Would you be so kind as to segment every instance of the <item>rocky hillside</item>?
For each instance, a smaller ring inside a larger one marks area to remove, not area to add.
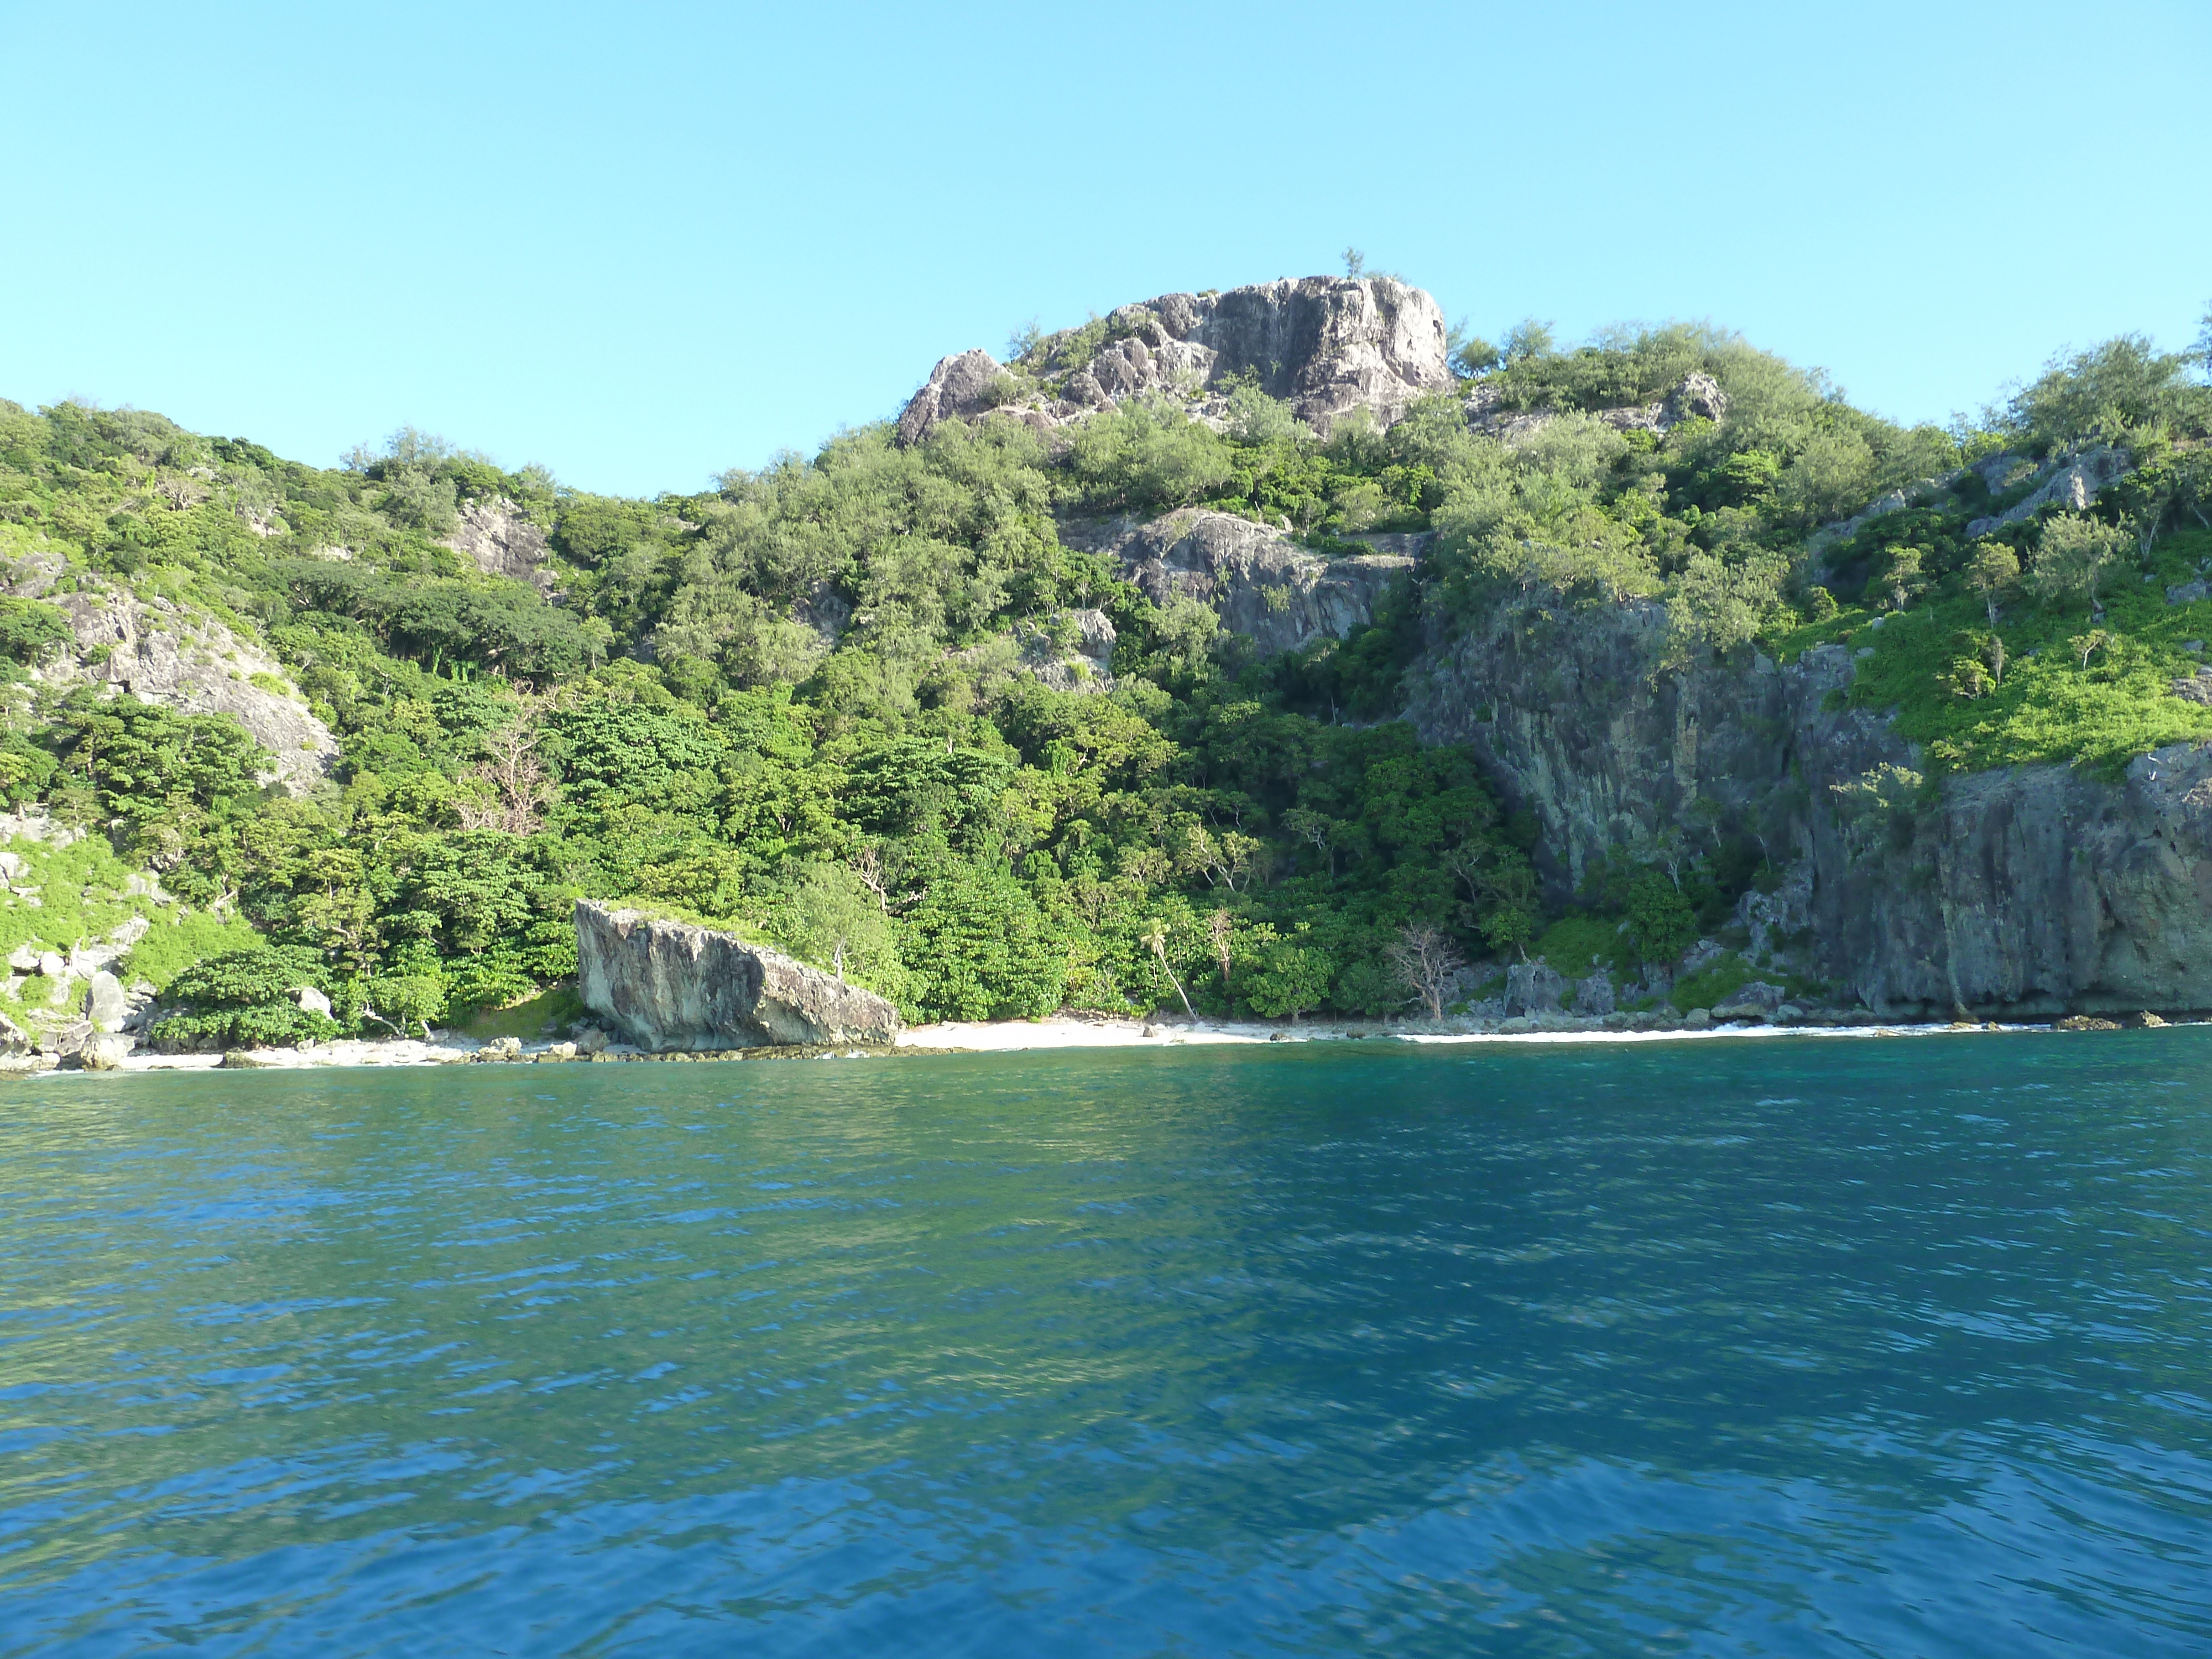
[[[916,1019],[1167,1007],[1271,1018],[1455,1009],[1462,1018],[1871,1017],[2203,1008],[2212,697],[2212,401],[2202,360],[2125,338],[2056,362],[1971,431],[1900,428],[1854,408],[1821,380],[1712,329],[1617,330],[1571,349],[1528,323],[1491,342],[1450,331],[1426,293],[1364,276],[1168,295],[939,364],[899,415],[696,494],[631,501],[582,494],[409,430],[320,469],[132,410],[0,406],[0,787],[9,810],[0,1039],[51,1055],[406,1031],[545,995],[579,971],[577,904],[676,914]]]

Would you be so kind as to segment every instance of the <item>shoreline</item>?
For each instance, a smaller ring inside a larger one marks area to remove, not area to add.
[[[1723,1023],[1650,1029],[1587,1028],[1577,1024],[1527,1030],[1419,1030],[1375,1022],[1317,1022],[1294,1028],[1234,1021],[1216,1022],[1061,1015],[1036,1021],[945,1022],[905,1029],[890,1045],[825,1044],[794,1047],[652,1051],[613,1042],[597,1053],[579,1053],[574,1042],[440,1036],[431,1039],[343,1039],[307,1048],[129,1055],[100,1070],[61,1066],[52,1055],[34,1057],[49,1064],[0,1062],[0,1079],[228,1070],[346,1069],[495,1064],[705,1063],[780,1059],[884,1058],[1066,1050],[1353,1042],[1395,1042],[1423,1046],[1506,1045],[1610,1045],[1724,1039],[1861,1038],[2052,1031],[2057,1021],[2027,1022],[1807,1024]]]
[[[1039,1021],[946,1023],[909,1029],[901,1034],[896,1045],[935,1052],[994,1053],[1056,1048],[1119,1048],[1355,1041],[1400,1042],[1422,1045],[1498,1044],[1607,1044],[1735,1038],[1869,1037],[2051,1030],[2055,1023],[1875,1023],[1848,1024],[1728,1023],[1647,1030],[1569,1027],[1516,1030],[1428,1030],[1361,1022],[1315,1023],[1297,1029],[1247,1023],[1054,1018]]]

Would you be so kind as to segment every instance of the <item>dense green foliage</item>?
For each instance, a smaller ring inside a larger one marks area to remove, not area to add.
[[[1389,1009],[1407,1000],[1379,955],[1399,925],[1439,916],[1513,940],[1534,926],[1526,830],[1510,830],[1465,753],[1421,750],[1404,727],[1330,726],[1293,707],[1327,664],[1227,665],[1209,613],[1154,608],[1103,562],[1061,543],[1056,513],[1161,504],[1266,472],[1268,444],[1304,480],[1385,477],[1395,457],[1280,434],[1246,445],[1163,410],[1131,410],[1055,461],[1021,428],[950,424],[910,451],[871,428],[691,497],[641,503],[574,495],[407,432],[334,472],[292,465],[243,441],[206,441],[150,415],[64,406],[0,424],[6,549],[21,573],[59,557],[51,596],[108,589],[193,608],[267,639],[344,748],[337,775],[299,799],[262,783],[266,762],[235,723],[82,690],[20,697],[14,776],[190,902],[248,919],[276,948],[173,974],[169,1040],[240,1042],[313,1025],[287,998],[293,985],[320,984],[356,1030],[397,1029],[518,1000],[574,967],[569,907],[579,894],[635,898],[733,923],[896,996],[911,1014],[984,1018],[1082,1006],[1148,1008],[1180,993],[1213,1010]],[[483,575],[442,540],[473,507],[500,499],[548,526],[557,605],[526,585]],[[1069,637],[1068,611],[1100,606],[1119,628],[1115,686],[1104,695],[1048,690],[1022,665]],[[63,641],[39,602],[19,601],[20,659]]]
[[[1525,325],[1498,348],[1461,343],[1475,384],[1426,401],[1387,432],[1355,419],[1320,440],[1250,386],[1235,388],[1219,431],[1167,403],[1127,404],[1048,441],[1016,421],[947,422],[911,449],[872,425],[692,495],[641,502],[581,495],[407,430],[326,471],[132,410],[0,406],[0,549],[20,597],[0,599],[0,667],[16,676],[0,790],[102,832],[107,848],[222,930],[194,967],[173,924],[141,945],[170,988],[175,1041],[257,1041],[322,1030],[289,996],[319,985],[348,1028],[386,1032],[519,1003],[574,970],[575,897],[629,897],[736,926],[893,995],[911,1017],[995,1018],[1077,1007],[1378,1012],[1410,1001],[1386,949],[1408,922],[1444,923],[1470,956],[1509,957],[1560,922],[1539,903],[1533,826],[1507,820],[1468,751],[1420,746],[1394,712],[1400,672],[1437,634],[1518,605],[1566,612],[1646,595],[1663,603],[1676,664],[1837,639],[1875,649],[1855,696],[1898,710],[1940,767],[2051,756],[2108,761],[2212,727],[2212,709],[2164,695],[2212,623],[2212,604],[2164,605],[2212,556],[2205,393],[2185,361],[2124,340],[2057,364],[1973,431],[1903,430],[1855,409],[1817,377],[1707,329],[1621,332],[1568,351]],[[1196,505],[1283,524],[1327,553],[1374,529],[1434,528],[1432,556],[1352,638],[1263,662],[1188,600],[1162,608],[1060,533],[1071,518]],[[30,683],[28,669],[70,648],[69,594],[159,600],[264,640],[343,745],[333,776],[294,797],[234,721]],[[1678,955],[1755,877],[1756,859],[1719,836],[1667,866],[1623,854],[1577,898],[1622,971]],[[2043,514],[1977,540],[1966,522],[2007,503],[1960,463],[2003,451],[2034,459],[2096,443],[2125,447],[2139,470],[2088,519]],[[493,507],[550,535],[540,587],[484,574],[448,540]],[[1030,668],[1065,656],[1084,607],[1115,625],[1112,688],[1048,689]],[[1662,402],[1692,373],[1712,378],[1727,410],[1656,428],[1601,413]],[[1936,494],[1823,543],[1808,534],[1887,490],[1950,478]],[[1015,376],[1065,374],[1107,338],[1103,325],[1036,343]],[[1478,387],[1494,419],[1552,411],[1494,434],[1469,429],[1461,398]]]

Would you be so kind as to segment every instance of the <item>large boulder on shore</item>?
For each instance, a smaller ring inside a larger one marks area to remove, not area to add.
[[[580,993],[586,1004],[643,1048],[673,1049],[893,1041],[902,1026],[897,1012],[886,1000],[771,949],[750,943],[732,933],[589,901],[580,901],[576,908]]]

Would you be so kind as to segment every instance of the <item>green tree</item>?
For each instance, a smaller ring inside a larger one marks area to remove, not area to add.
[[[74,633],[68,618],[55,607],[38,601],[0,595],[0,652],[21,663],[36,662],[52,647],[74,641]]]
[[[2061,601],[2078,595],[2086,598],[2094,610],[2100,607],[2099,592],[2107,572],[2133,550],[2132,540],[2124,531],[2083,514],[2063,514],[2045,523],[2031,557],[2025,584],[2045,600]]]
[[[1244,980],[1244,996],[1256,1012],[1268,1018],[1290,1017],[1295,1024],[1304,1013],[1322,1006],[1328,1000],[1335,964],[1329,952],[1316,945],[1287,939],[1276,940],[1264,947],[1258,969]]]
[[[1967,568],[1968,582],[1984,600],[1990,626],[1994,629],[1998,621],[1997,595],[2018,583],[2021,574],[2020,561],[2013,550],[1997,543],[1986,543],[1978,547]]]
[[[335,1037],[342,1028],[330,1017],[301,1006],[293,994],[301,988],[321,991],[325,972],[314,953],[300,948],[262,946],[225,953],[195,964],[174,976],[164,994],[165,1003],[182,1006],[150,1026],[149,1036],[157,1045],[167,1048],[285,1046]]]
[[[782,883],[770,902],[769,931],[776,942],[799,957],[829,968],[842,981],[849,975],[866,986],[896,999],[905,982],[892,925],[877,896],[845,865],[817,861],[805,866]]]
[[[1065,945],[1028,891],[1008,872],[960,864],[942,867],[903,921],[902,956],[910,967],[907,1006],[921,1018],[970,1020],[1046,1017],[1060,1006],[1066,988],[1067,960]]]

